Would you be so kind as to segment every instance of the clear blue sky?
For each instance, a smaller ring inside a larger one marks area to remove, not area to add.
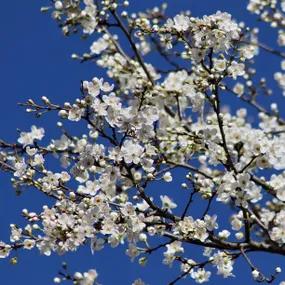
[[[92,64],[80,64],[71,60],[70,55],[74,52],[82,53],[89,48],[88,44],[77,37],[64,38],[54,22],[49,15],[40,13],[40,7],[49,3],[49,1],[27,0],[2,0],[0,12],[0,36],[1,40],[0,49],[0,79],[1,87],[0,137],[11,141],[16,139],[17,135],[16,128],[24,130],[29,128],[31,124],[35,123],[40,126],[45,126],[50,137],[59,133],[55,130],[56,115],[48,116],[38,120],[26,113],[16,104],[31,98],[35,99],[46,96],[56,102],[71,101],[79,95],[80,80],[89,79],[96,75],[98,69]],[[36,250],[31,252],[19,252],[19,264],[15,266],[10,265],[8,260],[0,260],[0,284],[11,285],[21,284],[38,285],[45,285],[52,284],[52,280],[60,266],[62,261],[67,260],[73,270],[86,270],[93,267],[97,269],[100,275],[100,281],[105,285],[125,285],[129,284],[138,277],[143,277],[145,281],[151,285],[165,285],[178,274],[177,268],[172,270],[160,265],[162,256],[151,257],[148,265],[144,269],[130,262],[123,249],[108,250],[91,255],[90,249],[86,247],[73,254],[60,257],[54,255],[49,258],[40,255]],[[21,197],[16,197],[7,175],[1,175],[0,190],[0,240],[8,240],[10,223],[23,222],[20,217],[22,208],[38,211],[46,201],[44,197],[29,188]],[[183,9],[190,9],[194,15],[212,14],[218,10],[230,12],[236,19],[246,21],[250,26],[254,25],[255,17],[248,14],[245,9],[247,0],[169,0],[169,10],[172,15]],[[239,269],[234,270],[238,278],[228,279],[212,278],[210,284],[254,284],[250,277],[250,272],[243,262],[239,262]],[[261,74],[270,77],[274,70],[278,69],[278,59],[263,55],[261,60],[257,61],[257,66],[262,69]],[[277,263],[284,265],[284,259],[262,255],[258,255],[258,263],[268,273],[272,272]],[[162,2],[157,0],[133,0],[130,9],[137,10],[147,6],[151,7]],[[264,28],[262,32],[262,38],[268,42],[273,41],[275,36],[270,29]],[[191,284],[195,281],[188,279],[178,284]],[[190,247],[189,252],[197,250]],[[231,105],[230,99],[226,102]]]

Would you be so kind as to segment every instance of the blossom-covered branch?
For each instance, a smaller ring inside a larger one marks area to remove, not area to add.
[[[243,23],[239,23],[227,12],[219,12],[199,18],[187,11],[174,15],[167,15],[167,4],[141,12],[129,13],[129,1],[57,0],[42,11],[52,11],[52,15],[66,36],[78,33],[94,39],[89,51],[81,55],[75,54],[71,57],[82,62],[91,61],[107,72],[105,77],[88,79],[82,82],[81,92],[75,101],[59,104],[44,97],[19,103],[38,118],[52,112],[60,117],[57,126],[63,134],[58,138],[50,138],[43,127],[32,126],[30,130],[21,132],[16,143],[0,140],[0,168],[11,175],[13,185],[19,194],[29,186],[52,199],[52,206],[45,205],[39,214],[23,208],[22,215],[26,222],[24,228],[12,223],[10,242],[0,242],[0,258],[13,257],[13,251],[37,249],[48,257],[52,252],[63,254],[90,243],[92,252],[127,243],[126,254],[141,265],[145,265],[150,256],[163,250],[162,262],[167,265],[177,264],[181,271],[169,284],[173,285],[185,278],[192,278],[198,283],[208,282],[213,271],[225,278],[234,277],[234,264],[237,259],[244,259],[255,281],[272,283],[281,271],[279,265],[269,277],[255,263],[254,252],[285,255],[285,184],[284,180],[285,158],[285,120],[274,102],[268,107],[262,105],[262,96],[274,95],[265,78],[260,78],[254,62],[260,49],[281,58],[281,69],[285,69],[284,52],[271,43],[259,43],[257,28],[250,29]],[[255,1],[249,1],[248,9],[278,30],[278,45],[284,46],[285,5],[278,6],[274,1]],[[94,269],[84,273],[69,274],[65,265],[53,282],[71,281],[75,284],[87,285],[97,283],[97,273]],[[224,104],[224,97],[232,95],[240,107],[227,110]],[[283,94],[285,87],[283,72],[276,72],[274,77]],[[189,244],[201,249],[199,257],[186,249]],[[218,213],[218,207],[229,214],[227,220]],[[74,132],[69,123],[80,125],[80,132]],[[201,205],[201,212],[191,210],[194,203]],[[160,59],[153,62],[145,60],[151,54]],[[179,175],[184,177],[181,185],[174,184]],[[182,203],[175,202],[186,193],[187,199]],[[159,183],[163,186],[154,193],[153,186]],[[140,278],[133,285],[145,284]],[[249,111],[255,121],[249,120]],[[169,184],[173,191],[167,190]]]

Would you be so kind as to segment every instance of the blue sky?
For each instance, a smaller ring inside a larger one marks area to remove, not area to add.
[[[70,55],[74,52],[82,53],[89,48],[88,42],[80,41],[78,37],[64,38],[60,31],[49,15],[40,13],[40,7],[49,3],[49,1],[27,0],[15,0],[13,1],[2,1],[0,12],[1,35],[0,54],[0,79],[1,87],[0,138],[12,141],[17,137],[16,129],[26,130],[34,123],[40,126],[45,126],[50,137],[59,134],[55,127],[56,115],[37,119],[26,113],[16,104],[31,98],[36,99],[45,96],[56,102],[71,101],[79,95],[80,81],[94,77],[99,71],[92,63],[80,64],[71,60]],[[141,269],[138,265],[129,261],[122,248],[100,252],[92,256],[89,248],[85,247],[74,253],[59,257],[54,255],[49,258],[40,255],[37,251],[27,252],[19,252],[19,264],[15,266],[10,265],[8,260],[0,260],[0,284],[17,285],[15,284],[44,285],[52,284],[52,280],[60,266],[61,262],[67,260],[72,270],[86,270],[93,267],[97,269],[100,275],[100,282],[106,285],[126,285],[136,278],[143,277],[148,284],[155,285],[166,284],[178,274],[177,268],[171,271],[165,266],[161,266],[161,255],[151,257],[147,266]],[[1,175],[0,192],[0,239],[7,240],[9,232],[9,224],[21,221],[20,215],[23,208],[28,208],[32,210],[40,210],[46,201],[39,193],[29,189],[20,197],[16,197],[7,175]],[[190,9],[195,17],[213,13],[218,10],[230,12],[236,19],[244,21],[250,26],[254,25],[256,19],[245,10],[247,0],[169,0],[169,11],[172,16],[180,10]],[[215,276],[209,284],[254,284],[250,277],[250,271],[241,260],[236,271],[237,278],[223,280]],[[263,76],[271,77],[274,70],[279,69],[277,58],[261,54],[261,58],[256,62]],[[284,259],[258,254],[258,264],[268,273],[273,272],[274,267],[278,264],[284,264]],[[162,2],[157,0],[134,0],[131,9],[138,10],[144,7],[154,6]],[[266,42],[273,42],[277,36],[262,24],[261,38]],[[178,284],[192,284],[192,280],[188,279]],[[225,98],[228,105],[234,104],[232,99]],[[188,247],[189,252],[196,251],[194,247]]]

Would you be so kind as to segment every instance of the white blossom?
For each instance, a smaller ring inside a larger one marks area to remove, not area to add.
[[[37,127],[33,125],[30,132],[21,132],[19,137],[18,142],[24,146],[25,146],[33,144],[35,140],[42,140],[42,139],[44,136],[45,132],[43,128],[37,128]]]

